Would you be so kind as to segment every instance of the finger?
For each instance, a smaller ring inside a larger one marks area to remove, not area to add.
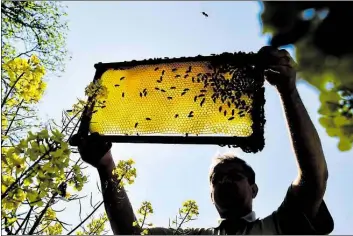
[[[280,73],[281,73],[289,69],[293,69],[289,66],[285,65],[271,65],[270,67],[269,65],[265,71],[267,70],[272,71],[276,71]]]
[[[281,57],[291,57],[291,56],[287,50],[283,49],[279,50],[278,49],[277,55]]]
[[[291,57],[285,56],[281,57],[278,58],[278,63],[277,63],[278,65],[291,66],[292,63],[290,62],[292,62]]]
[[[281,72],[275,69],[267,69],[263,71],[265,72],[263,73],[268,74],[281,74]]]
[[[278,50],[277,48],[270,46],[265,46],[261,48],[258,52],[258,54],[265,58],[273,56],[275,56]]]
[[[264,71],[264,75],[267,81],[272,82],[272,81],[275,77],[276,79],[278,75],[279,77],[281,73],[278,71],[270,69]]]

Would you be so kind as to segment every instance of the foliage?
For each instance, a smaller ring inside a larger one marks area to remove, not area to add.
[[[66,20],[66,7],[59,2],[55,1],[7,1],[1,2],[1,11],[2,21],[1,25],[3,58],[2,62],[14,59],[20,57],[29,57],[33,54],[37,55],[47,70],[52,71],[62,71],[64,68],[65,58],[67,60],[66,39],[68,28]]]
[[[18,58],[6,62],[2,64],[2,68],[3,72],[1,77],[2,87],[1,93],[2,97],[1,103],[2,117],[2,145],[9,137],[9,141],[14,142],[19,142],[19,135],[22,131],[34,126],[33,124],[29,124],[24,122],[36,117],[31,105],[38,103],[42,96],[46,87],[46,82],[42,81],[45,74],[45,70],[38,58],[33,54],[30,59]]]
[[[334,2],[263,2],[264,8],[261,17],[263,25],[263,32],[272,34],[271,44],[275,46],[281,46],[291,44],[295,46],[296,59],[299,65],[299,76],[303,79],[319,90],[321,106],[318,111],[321,116],[320,123],[325,129],[329,136],[339,138],[338,148],[342,151],[347,151],[352,148],[353,140],[353,82],[352,78],[353,72],[353,54],[352,35],[346,27],[346,22],[353,17],[352,4],[348,2],[339,4]]]
[[[198,210],[198,206],[194,200],[188,200],[183,202],[182,206],[179,210],[178,214],[172,222],[171,224],[169,220],[169,228],[173,230],[173,235],[178,235],[185,234],[186,230],[182,230],[182,226],[191,221],[196,219],[199,214]],[[147,219],[150,215],[154,213],[152,205],[149,201],[144,201],[141,205],[137,212],[139,218],[133,224],[133,226],[138,226],[142,231],[141,235],[145,235],[149,234],[149,227],[153,227],[153,223],[147,223]]]

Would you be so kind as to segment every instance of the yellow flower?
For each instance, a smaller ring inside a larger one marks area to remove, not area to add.
[[[33,64],[36,65],[40,63],[40,61],[37,56],[33,54],[31,57],[31,59],[30,59]]]

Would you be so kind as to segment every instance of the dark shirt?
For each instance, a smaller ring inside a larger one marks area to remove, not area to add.
[[[175,234],[175,229],[169,228],[163,228],[157,227],[149,229],[149,234],[154,235],[190,234],[191,235],[269,235],[281,235],[285,234],[290,235],[297,234],[304,235],[302,234],[311,235],[322,235],[329,234],[333,231],[334,223],[330,213],[323,199],[315,219],[311,219],[302,212],[300,211],[296,201],[291,192],[291,188],[289,188],[285,198],[279,208],[270,215],[262,219],[251,220],[244,218],[234,221],[222,220],[219,226],[215,228],[192,228],[179,230],[179,232]]]

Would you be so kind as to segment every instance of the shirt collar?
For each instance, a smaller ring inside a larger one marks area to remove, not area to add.
[[[256,221],[256,213],[253,211],[248,214],[242,217],[241,218],[248,222],[252,222]]]
[[[242,217],[239,218],[244,220],[245,220],[245,221],[250,223],[255,221],[257,220],[256,215],[257,214],[253,211],[251,212],[246,215]],[[221,218],[220,220],[220,224],[221,226],[222,222],[226,220],[227,219]]]

